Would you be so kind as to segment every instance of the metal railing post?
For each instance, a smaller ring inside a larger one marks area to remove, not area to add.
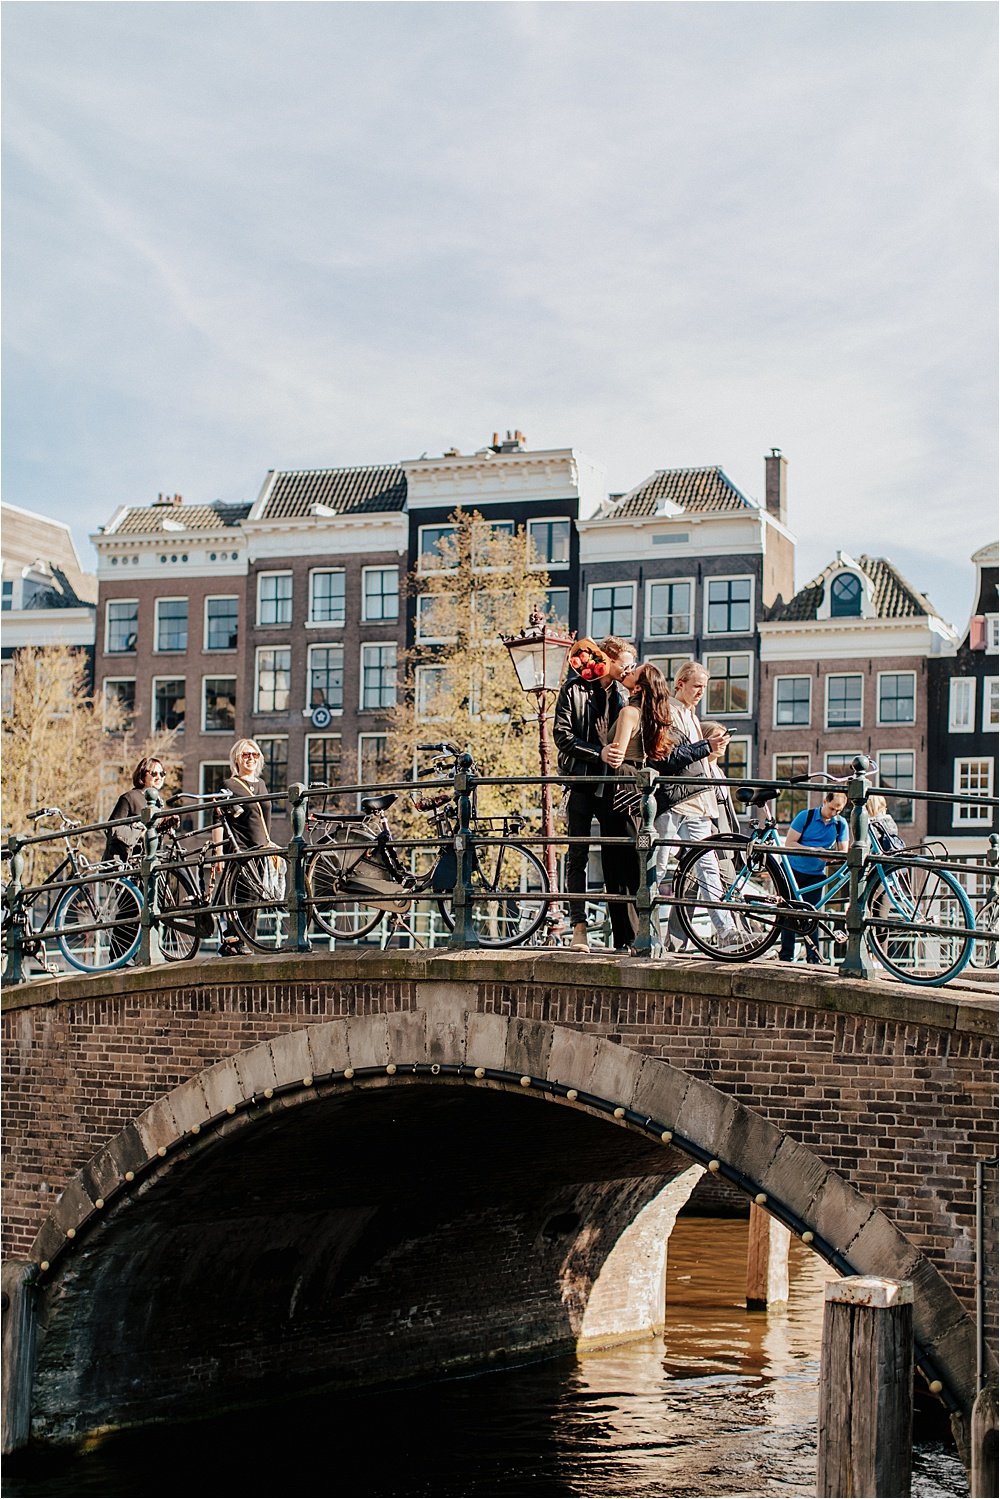
[[[25,908],[22,879],[25,865],[23,850],[24,840],[15,834],[8,837],[8,847],[11,853],[10,867],[11,871],[7,892],[7,900],[11,918],[7,933],[7,958],[4,971],[4,983],[12,985],[24,983],[23,960],[23,943],[25,924]]]
[[[144,828],[141,867],[142,905],[140,916],[140,942],[137,957],[143,967],[164,962],[159,936],[159,913],[156,907],[156,869],[159,846],[159,835],[156,815],[159,799],[158,793],[150,787],[145,793],[146,804],[140,815]]]
[[[310,916],[305,883],[305,830],[307,810],[306,787],[303,783],[294,783],[289,789],[287,796],[291,829],[291,837],[287,846],[287,858],[286,907],[289,919],[289,931],[282,950],[305,952],[311,951],[311,942],[307,934]]]
[[[640,774],[642,822],[637,832],[636,844],[639,867],[639,878],[636,896],[637,930],[633,946],[637,955],[650,955],[654,948],[652,928],[653,899],[656,882],[654,845],[656,808],[655,789],[656,772],[644,767]]]
[[[866,979],[871,975],[865,947],[864,913],[862,905],[869,841],[868,827],[869,821],[865,805],[869,787],[862,764],[867,764],[857,757],[852,763],[855,774],[847,785],[846,790],[851,809],[851,827],[852,841],[846,857],[849,873],[849,899],[846,919],[847,949],[838,970],[841,976]]]
[[[471,885],[472,857],[472,833],[471,829],[472,803],[471,789],[473,778],[470,770],[474,763],[471,755],[466,751],[459,758],[454,785],[457,816],[457,827],[454,839],[456,859],[456,875],[453,896],[454,925],[449,944],[450,948],[461,949],[479,946],[477,933],[472,918],[473,891]]]

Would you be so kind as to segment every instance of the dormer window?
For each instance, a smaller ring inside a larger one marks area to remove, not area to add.
[[[842,573],[834,578],[830,586],[830,618],[840,617],[845,618],[860,617],[862,613],[862,586],[859,577],[853,573]]]

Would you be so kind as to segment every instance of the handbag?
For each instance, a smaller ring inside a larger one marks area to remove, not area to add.
[[[615,814],[638,820],[641,816],[642,793],[640,787],[633,781],[619,781],[614,788],[612,799],[612,809]]]

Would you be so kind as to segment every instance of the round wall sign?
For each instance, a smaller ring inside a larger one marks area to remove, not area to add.
[[[320,704],[312,708],[311,715],[311,720],[313,728],[323,729],[329,726],[332,721],[332,712],[326,704]]]

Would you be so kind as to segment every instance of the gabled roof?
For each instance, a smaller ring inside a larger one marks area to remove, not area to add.
[[[260,498],[254,508],[253,520],[305,519],[315,516],[401,511],[405,508],[407,486],[405,474],[399,465],[373,465],[360,467],[300,471],[276,471],[269,475]]]
[[[200,531],[214,531],[223,526],[237,526],[249,513],[251,506],[248,502],[224,502],[220,500],[208,505],[186,505],[158,504],[142,507],[129,507],[105,534],[110,535],[169,535]]]
[[[673,507],[688,513],[715,513],[729,511],[758,510],[758,506],[742,494],[719,466],[659,470],[623,496],[612,496],[599,513],[598,519],[654,517],[658,514],[670,514]]]
[[[823,598],[826,581],[832,573],[856,566],[872,583],[872,603],[876,619],[896,619],[938,616],[938,612],[928,598],[911,585],[887,559],[861,555],[856,560],[839,558],[827,565],[817,577],[799,591],[786,603],[777,603],[767,617],[773,621],[814,621]]]

